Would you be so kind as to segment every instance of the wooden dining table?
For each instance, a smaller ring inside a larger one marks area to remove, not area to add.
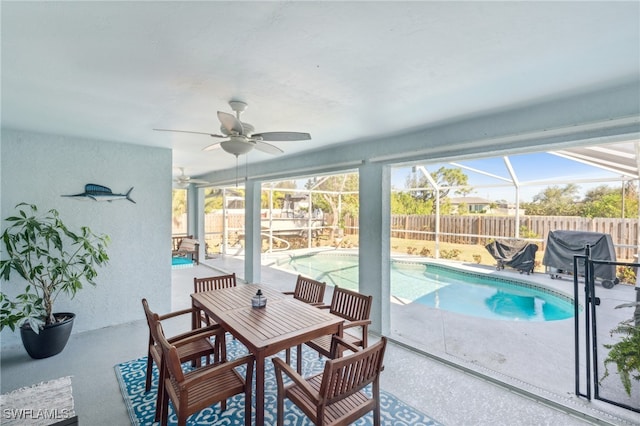
[[[342,335],[343,319],[328,312],[296,300],[268,287],[254,284],[239,284],[235,287],[191,294],[194,310],[194,324],[198,317],[199,311],[203,311],[246,346],[255,358],[255,373],[256,377],[255,404],[256,410],[255,425],[264,426],[264,402],[265,362],[266,358],[283,350],[322,336],[334,334]],[[252,308],[251,300],[259,288],[264,296],[268,299],[264,308]]]

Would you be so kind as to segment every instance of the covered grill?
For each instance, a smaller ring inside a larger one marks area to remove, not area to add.
[[[535,265],[535,255],[538,249],[537,245],[520,240],[496,240],[484,246],[497,262],[496,269],[500,270],[507,266],[511,267],[517,270],[521,273],[525,272],[528,274],[533,273]]]
[[[574,255],[586,255],[586,246],[590,246],[590,259],[616,262],[616,256],[615,249],[610,234],[582,231],[549,231],[546,247],[542,263],[550,270],[551,278],[557,278],[559,273],[573,273]],[[603,287],[610,288],[618,282],[615,265],[607,265],[599,264],[594,267],[594,277],[602,280]],[[578,262],[578,274],[584,277],[584,262]]]

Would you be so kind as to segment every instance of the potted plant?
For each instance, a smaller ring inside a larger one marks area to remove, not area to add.
[[[12,330],[20,327],[22,340],[26,350],[34,358],[45,358],[63,351],[69,337],[75,314],[54,312],[54,303],[60,294],[64,293],[72,299],[85,283],[94,285],[98,267],[107,263],[109,259],[106,250],[109,240],[108,236],[95,234],[87,227],[81,227],[79,232],[72,231],[61,220],[57,210],[52,209],[41,215],[36,205],[21,202],[16,207],[18,214],[5,219],[11,224],[1,233],[3,252],[0,261],[0,279],[12,286],[23,286],[23,291],[13,298],[0,290],[0,330],[8,327]],[[10,280],[16,273],[22,280]]]
[[[601,380],[602,381],[609,375],[608,364],[615,364],[624,388],[627,394],[631,397],[632,380],[640,381],[640,289],[636,289],[638,301],[624,304],[616,306],[616,308],[635,307],[634,318],[620,322],[617,327],[611,330],[611,334],[620,334],[624,337],[615,344],[604,344],[605,348],[609,349],[608,355],[604,362],[605,366],[605,372]]]

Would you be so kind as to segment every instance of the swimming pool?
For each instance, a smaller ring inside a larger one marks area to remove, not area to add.
[[[418,303],[436,309],[440,309],[477,317],[517,321],[552,321],[573,318],[574,306],[571,298],[558,292],[526,282],[481,274],[429,263],[400,261],[393,260],[391,266],[391,296],[403,303]],[[327,283],[355,290],[358,288],[358,256],[354,255],[316,253],[283,259],[276,262],[279,268],[296,272]]]

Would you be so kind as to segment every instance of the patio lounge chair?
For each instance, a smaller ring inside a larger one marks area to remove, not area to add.
[[[172,256],[189,257],[196,265],[199,264],[199,241],[192,236],[194,235],[187,235],[189,236],[172,237]]]

